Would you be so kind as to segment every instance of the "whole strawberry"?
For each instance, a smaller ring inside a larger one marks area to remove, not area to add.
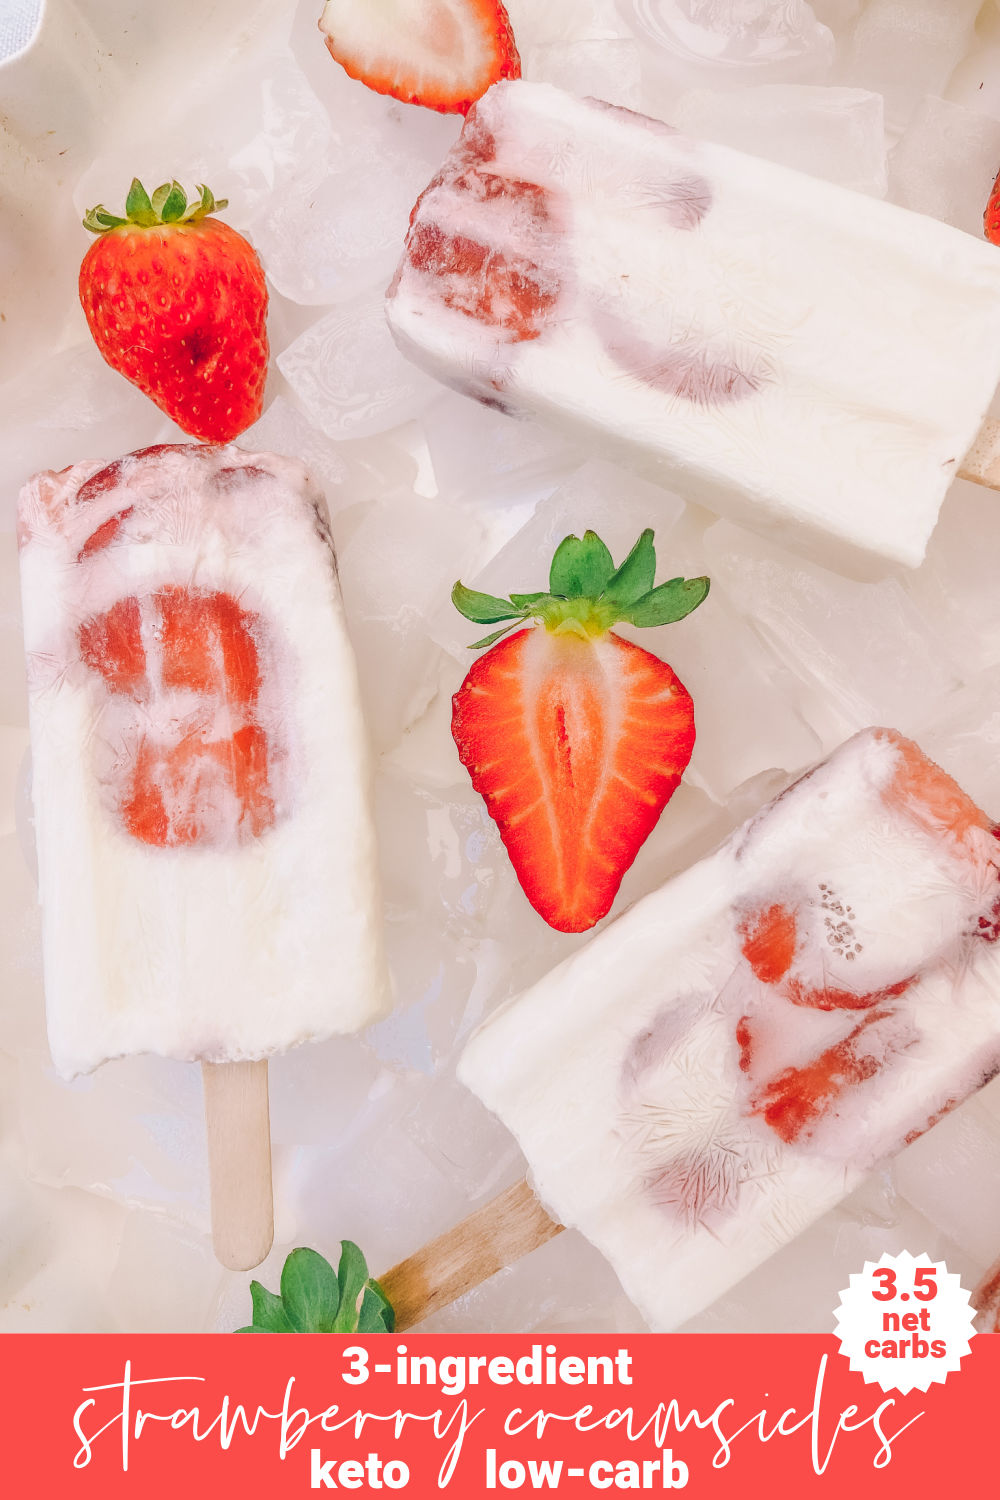
[[[204,441],[227,442],[237,437],[260,416],[269,351],[266,332],[267,290],[260,262],[246,239],[213,215],[227,204],[200,185],[200,200],[190,207],[178,182],[161,185],[150,197],[136,178],[127,197],[124,217],[116,217],[100,205],[85,216],[83,225],[98,237],[85,256],[80,269],[79,296],[92,334],[104,360],[150,397],[183,431]]]
[[[481,623],[512,621],[471,648],[492,648],[475,663],[453,701],[452,733],[462,759],[496,823],[526,897],[549,925],[566,932],[584,931],[608,913],[623,877],[679,783],[695,741],[693,703],[668,664],[609,629],[617,622],[650,627],[683,619],[704,600],[710,580],[675,578],[656,587],[653,532],[647,529],[618,569],[603,541],[593,531],[564,539],[554,555],[547,593],[514,594],[504,600],[456,585],[451,598],[463,616]],[[509,636],[516,623],[532,620],[540,622]]]

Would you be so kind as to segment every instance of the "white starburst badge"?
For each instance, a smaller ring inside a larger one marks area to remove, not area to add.
[[[862,1272],[851,1275],[849,1288],[840,1294],[840,1307],[835,1310],[841,1353],[848,1357],[851,1369],[861,1374],[867,1383],[878,1383],[884,1391],[927,1391],[931,1383],[943,1383],[949,1373],[959,1370],[961,1360],[969,1351],[975,1313],[969,1304],[969,1292],[961,1286],[959,1275],[948,1272],[945,1262],[932,1262],[925,1252],[915,1257],[905,1250],[896,1255],[884,1254],[878,1262],[866,1262]]]

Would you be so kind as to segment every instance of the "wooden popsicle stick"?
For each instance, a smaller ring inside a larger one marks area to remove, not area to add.
[[[396,1331],[404,1331],[455,1300],[558,1234],[564,1228],[546,1213],[526,1181],[521,1181],[377,1279],[396,1312]]]
[[[972,447],[959,468],[958,477],[962,478],[992,489],[1000,489],[1000,421],[986,418]]]
[[[210,1182],[213,1247],[218,1261],[231,1270],[250,1270],[265,1259],[273,1242],[273,1210],[267,1061],[220,1064],[202,1063]]]

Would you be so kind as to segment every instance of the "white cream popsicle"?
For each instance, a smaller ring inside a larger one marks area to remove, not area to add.
[[[717,852],[639,903],[557,969],[493,1016],[472,1039],[460,1063],[459,1076],[511,1127],[526,1154],[536,1193],[555,1219],[582,1230],[610,1259],[625,1289],[655,1328],[670,1329],[695,1314],[847,1194],[869,1168],[921,1132],[1000,1069],[1000,846],[994,825],[917,747],[889,730],[858,734],[733,835]]]
[[[363,1026],[383,1012],[389,996],[382,951],[366,740],[323,500],[297,461],[227,448],[161,445],[108,464],[90,463],[36,476],[21,493],[19,524],[48,1028],[54,1062],[65,1077],[87,1072],[106,1059],[139,1052],[216,1062],[249,1060]]]
[[[869,555],[918,566],[948,487],[973,442],[1000,378],[1000,250],[941,223],[739,152],[679,135],[661,122],[541,85],[512,81],[498,84],[471,110],[462,135],[414,210],[406,248],[386,303],[390,327],[402,351],[447,383],[502,410],[545,418],[571,434],[601,440],[610,453],[694,500],[836,566],[855,571]]]

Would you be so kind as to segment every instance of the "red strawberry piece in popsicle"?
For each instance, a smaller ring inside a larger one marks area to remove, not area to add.
[[[837,1103],[844,1093],[873,1077],[880,1071],[889,1054],[901,1049],[913,1037],[907,1032],[901,1034],[900,1022],[891,1009],[880,1008],[869,1011],[862,1022],[845,1037],[804,1065],[785,1068],[755,1094],[751,1101],[750,1112],[761,1117],[782,1140],[789,1144],[808,1139],[821,1119],[836,1111]]]
[[[205,441],[229,442],[260,417],[269,355],[266,325],[268,299],[263,270],[249,242],[214,215],[227,204],[202,186],[199,201],[191,207],[178,183],[163,184],[150,197],[137,179],[133,181],[122,218],[99,205],[85,216],[83,225],[98,237],[82,260],[78,293],[92,334],[104,360],[152,399],[183,431]]]
[[[501,0],[362,0],[327,0],[319,25],[330,54],[348,74],[376,92],[445,113],[466,114],[473,102],[501,79],[520,78],[520,61],[509,18]]]
[[[110,789],[121,824],[132,837],[153,846],[170,847],[198,844],[226,846],[255,839],[275,822],[275,805],[269,783],[270,748],[265,730],[255,720],[261,673],[257,643],[262,622],[226,593],[171,585],[146,596],[124,598],[100,615],[81,623],[78,634],[82,661],[101,677],[108,693],[137,705],[122,736],[125,752],[115,761]]]
[[[682,619],[700,604],[709,590],[708,578],[676,578],[655,587],[653,532],[647,529],[619,568],[596,533],[566,537],[553,557],[548,592],[497,598],[455,585],[453,601],[462,614],[481,623],[511,622],[472,648],[490,647],[473,667],[453,701],[452,732],[461,757],[496,823],[528,900],[550,925],[567,933],[589,929],[609,910],[623,877],[676,788],[691,756],[695,737],[693,706],[689,694],[666,663],[610,629],[617,621],[648,627]],[[516,624],[531,620],[539,622],[508,636]]]

